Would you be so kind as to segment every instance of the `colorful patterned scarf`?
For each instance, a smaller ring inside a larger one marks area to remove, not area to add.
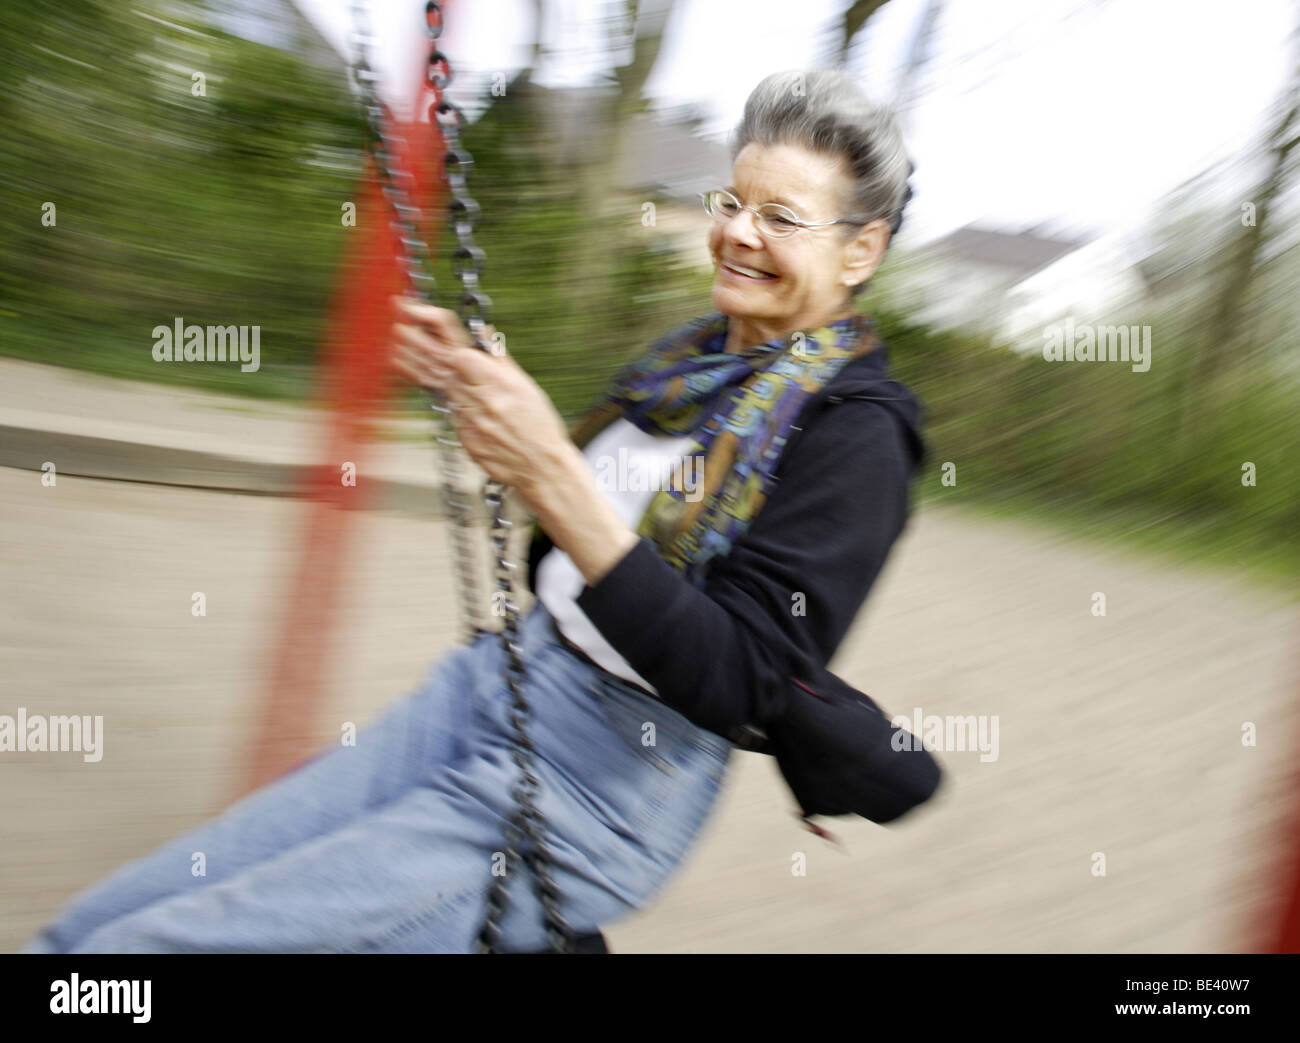
[[[689,321],[661,338],[647,355],[620,370],[604,398],[575,424],[569,433],[580,449],[620,416],[645,431],[695,438],[687,456],[703,459],[702,498],[697,484],[693,501],[687,499],[687,469],[674,467],[669,484],[654,495],[636,531],[650,539],[663,557],[695,585],[703,587],[709,561],[728,552],[757,516],[775,481],[774,475],[791,428],[807,399],[831,380],[848,361],[869,354],[878,344],[871,320],[856,314],[811,331],[801,331],[737,353],[725,352],[728,316],[716,313]]]

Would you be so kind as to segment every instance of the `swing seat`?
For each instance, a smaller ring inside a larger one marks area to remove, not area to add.
[[[600,930],[596,932],[574,936],[573,954],[610,954],[606,941]],[[545,949],[530,951],[526,954],[553,954],[554,950],[547,948]]]

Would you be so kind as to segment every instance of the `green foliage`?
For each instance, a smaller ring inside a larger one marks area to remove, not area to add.
[[[1215,388],[1187,387],[1187,367],[1204,351],[1194,327],[1173,317],[1152,316],[1152,364],[1149,372],[1136,372],[1123,363],[1046,362],[1040,354],[1019,355],[980,336],[918,327],[877,300],[870,307],[891,347],[894,374],[918,392],[927,407],[926,439],[933,453],[919,486],[933,502],[1002,504],[1071,518],[1081,535],[1138,540],[1148,545],[1176,547],[1217,564],[1269,569],[1291,579],[1300,574],[1300,552],[1294,537],[1300,529],[1300,485],[1294,476],[1300,441],[1294,374],[1269,373],[1261,367]],[[1210,419],[1187,431],[1182,424],[1188,396],[1214,396]],[[942,463],[956,464],[957,486],[941,485]],[[1255,486],[1242,485],[1245,463],[1255,464]]]
[[[9,11],[4,26],[13,60],[0,120],[12,150],[4,168],[5,258],[0,268],[0,326],[5,353],[147,379],[175,380],[250,394],[286,393],[301,388],[314,358],[344,230],[339,207],[354,191],[363,135],[342,75],[306,64],[296,56],[224,34],[199,21],[178,29],[143,17],[138,6],[107,4]],[[256,380],[240,379],[236,366],[161,366],[151,360],[152,329],[179,316],[192,323],[262,326],[262,372]],[[57,207],[54,227],[40,223],[46,201]],[[203,96],[194,95],[194,71],[204,75]]]

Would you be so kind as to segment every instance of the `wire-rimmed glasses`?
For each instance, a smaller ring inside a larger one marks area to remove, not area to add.
[[[847,219],[839,219],[821,222],[806,222],[797,217],[789,208],[777,203],[766,203],[756,207],[743,205],[731,192],[724,189],[715,189],[701,194],[700,198],[707,213],[719,222],[728,222],[743,210],[754,212],[759,232],[770,238],[786,238],[801,228],[814,229],[841,224],[862,225],[866,223]]]

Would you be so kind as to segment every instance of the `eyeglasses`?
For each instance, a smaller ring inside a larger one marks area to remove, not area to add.
[[[721,188],[700,194],[705,211],[718,222],[728,222],[743,210],[750,210],[755,214],[757,227],[762,234],[770,238],[786,238],[801,228],[814,229],[840,224],[863,225],[867,223],[843,219],[815,223],[803,221],[785,206],[775,203],[767,203],[757,207],[745,206],[731,193]]]

